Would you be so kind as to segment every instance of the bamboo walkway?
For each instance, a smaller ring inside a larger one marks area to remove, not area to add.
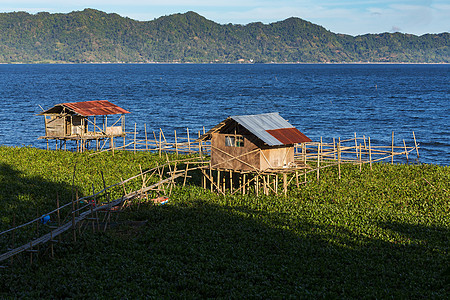
[[[48,213],[43,215],[44,216],[59,212],[62,208],[72,205],[72,211],[68,214],[72,216],[71,220],[43,235],[13,249],[9,249],[7,252],[0,255],[0,262],[4,261],[14,256],[24,252],[29,252],[32,258],[33,253],[37,253],[39,246],[47,243],[51,243],[53,253],[53,244],[61,241],[54,239],[72,228],[74,236],[74,242],[76,233],[77,226],[84,221],[89,220],[98,222],[98,218],[93,215],[101,211],[110,213],[112,209],[130,202],[135,199],[149,198],[146,193],[153,190],[157,190],[161,186],[165,184],[174,184],[175,179],[182,177],[187,177],[187,172],[196,168],[187,168],[182,172],[174,170],[170,172],[170,176],[155,183],[148,186],[146,184],[153,174],[157,174],[161,175],[164,169],[169,163],[167,164],[148,170],[121,182],[110,186],[92,195],[81,198],[66,204]],[[101,205],[95,205],[95,201],[89,201],[89,199],[94,199],[102,193],[106,192],[112,188],[120,185],[125,186],[123,184],[137,178],[142,178],[142,188],[124,195],[121,197]],[[41,216],[31,221],[7,230],[0,233],[0,237],[8,233],[12,233],[24,227],[41,221]],[[88,200],[88,204],[84,205],[80,208],[75,208],[75,202],[85,201]],[[152,172],[150,178],[145,178],[145,174]]]

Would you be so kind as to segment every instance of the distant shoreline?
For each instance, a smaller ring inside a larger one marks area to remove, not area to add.
[[[14,62],[6,63],[0,62],[0,65],[138,65],[136,64],[145,65],[162,65],[166,64],[175,65],[450,65],[450,62],[437,62],[433,63],[415,62],[273,62],[261,63],[239,62],[83,62],[79,63],[73,62]]]

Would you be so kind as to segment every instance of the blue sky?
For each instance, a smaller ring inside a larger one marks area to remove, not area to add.
[[[221,24],[245,24],[256,22],[270,23],[283,20],[290,17],[298,17],[322,26],[333,32],[355,35],[368,33],[397,32],[409,33],[420,35],[427,33],[450,32],[450,0],[425,1],[413,0],[394,0],[390,1],[378,0],[248,0],[129,0],[79,0],[71,5],[71,1],[57,0],[0,0],[0,12],[26,11],[33,14],[42,11],[54,13],[65,13],[86,8],[92,8],[129,17],[136,20],[147,21],[166,15],[194,11],[211,20]]]

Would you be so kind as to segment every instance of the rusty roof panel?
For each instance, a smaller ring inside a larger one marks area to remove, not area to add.
[[[299,143],[307,142],[311,142],[311,140],[297,129],[293,127],[291,128],[282,128],[278,129],[266,130],[266,132],[273,136],[283,144],[285,145]]]
[[[66,107],[78,114],[84,116],[107,115],[118,114],[122,114],[129,113],[128,111],[106,100],[99,100],[95,101],[76,102],[68,103],[63,103],[58,105]]]

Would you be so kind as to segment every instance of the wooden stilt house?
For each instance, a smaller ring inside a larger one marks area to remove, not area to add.
[[[294,144],[312,141],[277,113],[265,113],[267,114],[233,116],[229,117],[217,125],[200,137],[200,140],[211,139],[211,168],[221,169],[245,171],[261,171],[270,169],[289,168],[294,162]]]
[[[74,140],[85,142],[91,140],[96,140],[114,137],[125,136],[125,114],[130,112],[106,100],[100,100],[98,101],[92,101],[65,103],[58,104],[53,107],[38,114],[45,116],[45,136],[39,137],[45,139],[54,139],[63,141]],[[109,115],[121,115],[117,118],[108,121]]]

